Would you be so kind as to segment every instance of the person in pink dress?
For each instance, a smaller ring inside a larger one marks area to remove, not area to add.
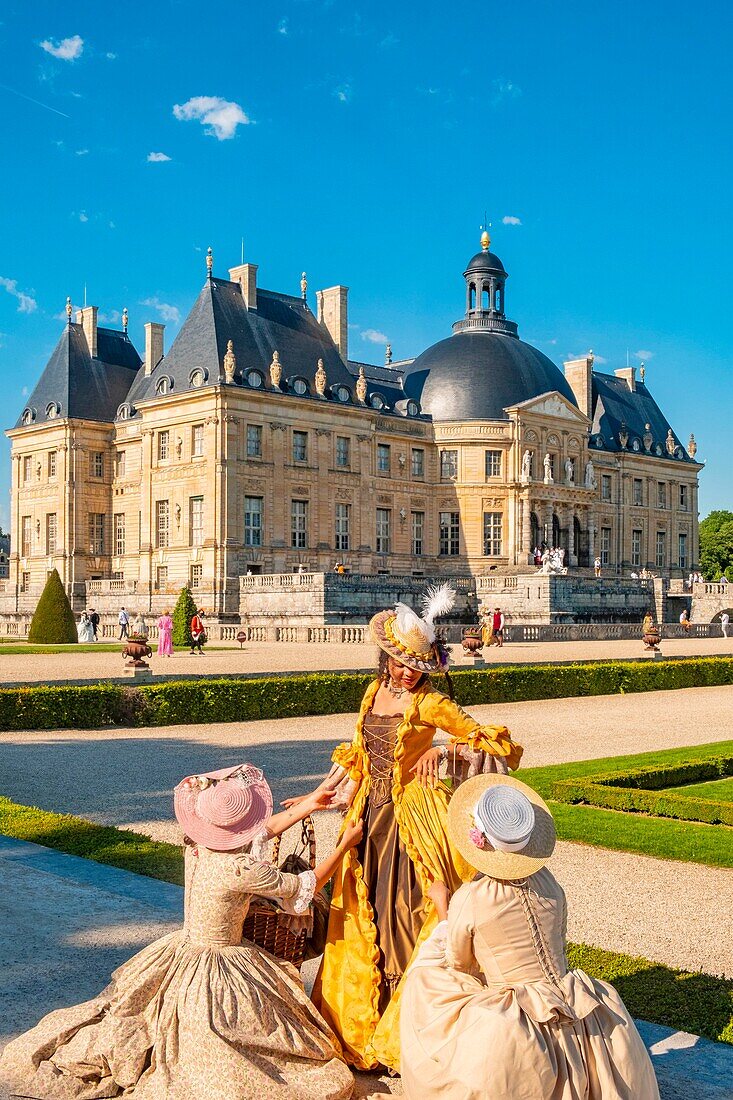
[[[168,611],[165,611],[158,621],[158,642],[157,655],[171,657],[173,653],[172,636],[173,622]]]

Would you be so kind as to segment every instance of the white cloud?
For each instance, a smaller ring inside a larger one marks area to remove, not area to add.
[[[79,221],[83,223],[89,222],[89,218],[85,211],[83,211],[79,213]]]
[[[121,318],[121,313],[117,310],[112,310],[107,312],[100,312],[98,315],[98,323],[103,325],[110,324],[116,324],[120,322]]]
[[[522,222],[520,218],[515,216],[509,215],[504,215],[501,222],[505,225],[516,226],[521,226]]]
[[[162,152],[150,152],[147,157],[147,161],[153,163],[158,163],[169,162],[173,158]]]
[[[379,43],[380,48],[388,49],[397,45],[399,40],[392,32],[388,32],[383,39]]]
[[[141,305],[156,309],[160,315],[163,321],[175,324],[179,324],[181,319],[179,309],[173,305],[160,301],[158,297],[150,297],[140,302]]]
[[[389,342],[389,338],[385,334],[380,331],[369,328],[360,333],[362,339],[377,344],[385,344]]]
[[[600,355],[594,353],[594,361],[602,365],[607,364],[608,360],[607,358]]]
[[[634,357],[642,361],[647,361],[651,360],[654,356],[654,352],[647,350],[639,350],[633,353]]]
[[[350,101],[352,92],[351,87],[348,83],[341,85],[335,89],[334,88],[333,94],[341,103],[346,103]]]
[[[0,277],[0,285],[10,294],[18,300],[18,307],[17,311],[23,313],[33,313],[37,308],[37,301],[31,296],[18,290],[16,280],[4,277]]]
[[[105,57],[109,60],[113,60],[117,59],[117,54],[113,52],[107,52]]]
[[[185,104],[176,104],[173,108],[174,116],[181,121],[199,120],[206,128],[205,133],[221,141],[233,138],[239,125],[250,125],[250,119],[239,104],[228,101],[220,97],[199,96],[190,98]]]
[[[21,396],[25,397],[29,396],[30,391],[28,386],[23,386],[21,390]]]
[[[516,84],[510,80],[501,78],[493,81],[493,95],[492,102],[495,107],[505,101],[515,99],[522,95],[522,89]]]
[[[40,43],[41,48],[58,59],[69,61],[75,60],[82,55],[84,45],[84,41],[78,34],[72,37],[66,38],[57,43],[50,39],[45,40]]]
[[[113,230],[116,228],[116,225],[114,221],[110,221],[109,224],[109,228]]]
[[[285,17],[280,20],[277,30],[280,35],[287,36],[289,32],[289,21],[287,17]]]
[[[86,147],[82,149],[76,150],[76,155],[81,157],[86,155],[90,152],[89,151]]]

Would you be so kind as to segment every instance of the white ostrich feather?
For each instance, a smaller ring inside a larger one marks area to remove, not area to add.
[[[456,592],[449,582],[438,585],[429,586],[421,599],[424,621],[432,626],[433,620],[448,613],[454,606],[456,598]]]
[[[397,603],[395,607],[396,619],[393,630],[402,641],[418,652],[423,652],[431,646],[435,639],[435,633],[432,624],[420,618],[414,610],[404,603]]]

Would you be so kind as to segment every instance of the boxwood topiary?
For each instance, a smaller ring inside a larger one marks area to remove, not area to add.
[[[76,621],[57,569],[53,569],[49,575],[33,616],[28,635],[28,643],[55,644],[74,644],[78,642],[78,637]]]
[[[174,646],[193,646],[193,641],[190,626],[193,617],[197,611],[197,606],[192,596],[189,586],[187,585],[182,588],[173,613],[173,625],[172,640]]]

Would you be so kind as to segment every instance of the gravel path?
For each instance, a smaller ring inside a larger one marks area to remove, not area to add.
[[[171,658],[152,656],[151,666],[156,674],[166,678],[249,673],[361,669],[375,668],[376,648],[370,643],[350,645],[320,644],[258,643],[205,652],[203,657],[178,652]],[[0,683],[76,681],[122,678],[123,659],[117,653],[9,654],[0,645]],[[618,641],[547,642],[541,643],[508,643],[503,647],[485,651],[489,664],[565,662],[606,659],[640,658],[644,655],[640,640]],[[664,655],[670,657],[687,656],[733,655],[733,639],[692,639],[665,639],[662,647]],[[473,662],[465,659],[459,646],[451,646],[455,667],[473,667]]]
[[[171,789],[183,774],[238,763],[244,756],[263,767],[272,783],[276,800],[305,790],[326,772],[334,742],[351,737],[354,715],[336,715],[316,718],[155,729],[14,734],[0,734],[0,792],[13,799],[143,831],[158,839],[179,842],[179,833],[171,813]],[[733,976],[733,937],[721,928],[733,911],[733,872],[561,842],[552,867],[569,894],[571,938],[677,966]],[[525,748],[524,765],[533,766],[729,739],[733,688],[709,688],[635,695],[545,701],[472,708],[481,722],[505,722]],[[320,850],[332,843],[337,817],[329,814],[318,818]]]

